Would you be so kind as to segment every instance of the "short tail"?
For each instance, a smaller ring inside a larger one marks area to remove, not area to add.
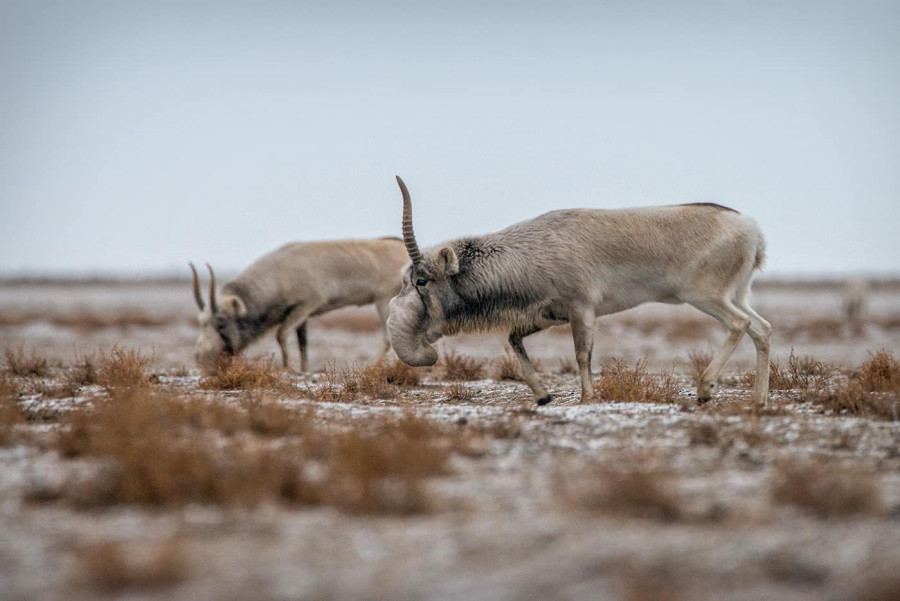
[[[753,267],[754,270],[759,270],[762,268],[766,258],[766,244],[764,239],[761,235],[756,247],[756,252]]]

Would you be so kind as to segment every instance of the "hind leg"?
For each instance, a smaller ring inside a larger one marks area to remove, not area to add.
[[[756,375],[752,401],[757,405],[767,406],[769,381],[771,325],[750,307],[747,301],[748,289],[735,300],[735,304],[749,316],[750,322],[748,333],[755,345],[757,358]]]
[[[376,362],[381,361],[388,353],[391,347],[390,339],[387,330],[387,320],[389,316],[389,306],[390,298],[376,301],[376,309],[380,319],[383,338],[383,343],[382,348]]]
[[[713,357],[710,363],[701,375],[697,392],[698,401],[702,403],[708,401],[713,393],[724,366],[750,326],[751,321],[747,314],[735,306],[730,299],[687,301],[693,306],[715,318],[727,328],[728,334],[723,344]]]
[[[308,320],[299,325],[296,330],[300,355],[301,372],[308,372],[308,354],[307,350],[308,346],[307,328]]]

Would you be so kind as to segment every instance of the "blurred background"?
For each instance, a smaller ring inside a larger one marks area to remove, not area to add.
[[[558,2],[186,2],[3,0],[0,11],[0,276],[188,276],[187,261],[210,262],[223,273],[234,273],[268,250],[290,240],[399,235],[400,197],[393,175],[403,176],[413,195],[417,233],[422,244],[490,231],[555,208],[610,207],[710,201],[754,215],[769,237],[768,276],[900,276],[897,225],[900,221],[900,3],[890,1]]]

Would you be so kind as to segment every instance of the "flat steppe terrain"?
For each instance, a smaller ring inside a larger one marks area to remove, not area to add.
[[[718,323],[689,307],[649,305],[599,320],[594,353],[595,403],[579,404],[570,331],[562,326],[525,339],[555,398],[551,405],[536,408],[504,350],[503,334],[467,335],[441,341],[442,362],[427,370],[405,369],[391,360],[372,368],[382,338],[372,306],[339,311],[310,321],[310,375],[283,371],[273,334],[214,376],[205,378],[192,363],[196,316],[189,282],[0,282],[0,599],[398,599],[470,600],[571,599],[899,599],[900,584],[900,284],[875,285],[860,324],[844,323],[839,283],[759,282],[752,305],[774,325],[772,394],[767,409],[749,406],[754,346],[745,338],[727,367],[718,396],[702,407],[693,400],[693,374],[725,336]]]

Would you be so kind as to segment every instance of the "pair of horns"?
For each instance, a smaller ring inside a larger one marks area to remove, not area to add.
[[[193,291],[196,303],[201,311],[206,310],[201,293],[198,274],[196,269],[192,262],[188,262],[193,274]],[[212,314],[218,312],[215,289],[215,278],[213,270],[209,263],[206,263],[210,276],[210,281],[209,302]]]
[[[422,261],[422,255],[418,247],[415,237],[412,224],[412,212],[410,195],[404,183],[400,177],[396,176],[403,198],[403,207],[402,226],[403,238],[408,254],[414,265],[419,265]]]

